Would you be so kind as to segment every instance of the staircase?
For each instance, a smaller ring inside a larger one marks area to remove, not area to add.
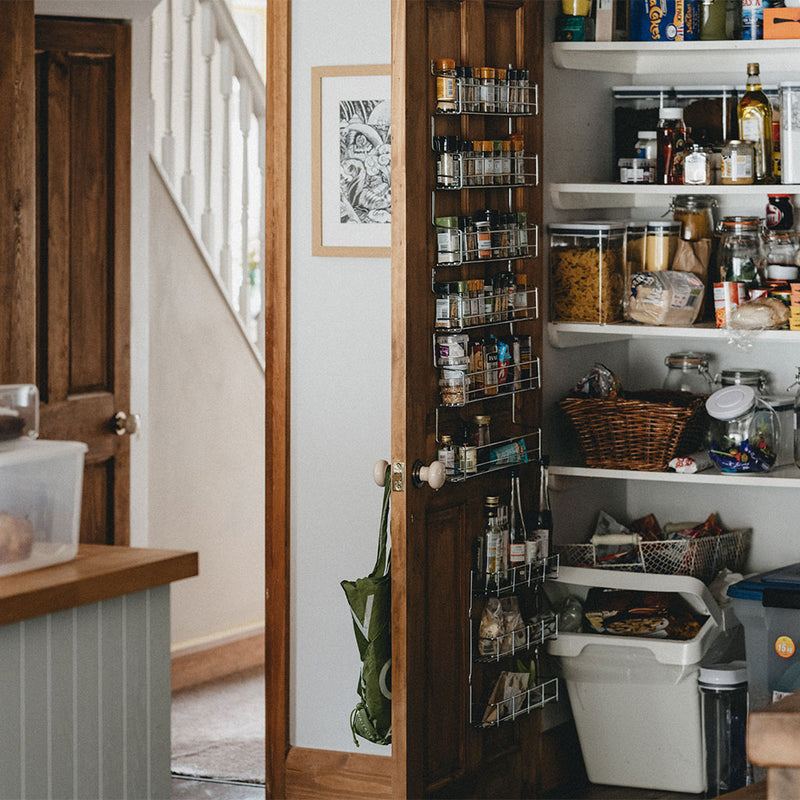
[[[151,16],[151,111],[152,127],[151,158],[173,198],[205,261],[243,334],[263,368],[265,363],[265,137],[266,115],[265,84],[241,36],[225,0],[163,0]]]

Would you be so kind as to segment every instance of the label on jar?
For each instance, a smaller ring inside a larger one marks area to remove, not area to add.
[[[721,178],[723,183],[752,183],[753,179],[753,159],[751,155],[747,154],[731,154],[722,156]]]

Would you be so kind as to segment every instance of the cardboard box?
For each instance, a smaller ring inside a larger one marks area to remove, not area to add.
[[[763,39],[800,39],[800,7],[787,7],[783,8],[763,8]]]
[[[595,40],[599,42],[611,42],[614,38],[615,16],[615,10],[616,0],[597,0],[596,4],[595,19]]]

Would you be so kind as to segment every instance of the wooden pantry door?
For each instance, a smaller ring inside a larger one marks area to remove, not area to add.
[[[448,57],[463,65],[509,65],[530,70],[532,82],[540,83],[543,10],[535,0],[392,0],[392,463],[405,465],[405,486],[392,495],[393,665],[393,797],[530,797],[536,794],[541,771],[539,714],[534,713],[509,724],[483,730],[470,723],[470,686],[477,705],[496,672],[470,674],[470,576],[472,543],[482,530],[484,496],[508,492],[508,473],[500,471],[460,483],[447,483],[439,492],[412,484],[414,462],[428,463],[436,458],[436,431],[450,433],[455,422],[451,408],[437,416],[438,388],[431,343],[434,321],[432,278],[436,242],[431,216],[457,215],[508,202],[507,191],[477,190],[433,193],[435,167],[431,144],[431,117],[435,104],[435,84],[429,67],[432,60]],[[491,414],[493,430],[503,428],[507,436],[519,436],[541,425],[540,392],[527,392],[520,400],[513,420],[509,403],[479,403],[459,413],[463,420],[474,414]],[[508,118],[462,116],[436,120],[436,133],[472,139],[500,138],[508,135]],[[514,189],[514,206],[527,210],[529,222],[542,221],[541,189]],[[515,120],[530,152],[541,151],[541,122],[537,117]],[[456,266],[443,281],[480,277],[485,266]],[[525,261],[529,287],[541,285],[541,258]],[[527,322],[525,331],[532,335],[534,353],[541,353],[541,322]],[[535,485],[535,466],[527,463],[522,470],[522,481],[530,493]]]
[[[36,159],[38,272],[36,369],[41,398],[41,437],[87,442],[80,539],[84,543],[129,544],[130,435],[116,435],[112,421],[117,412],[129,412],[130,378],[130,28],[122,23],[46,18],[36,18]]]

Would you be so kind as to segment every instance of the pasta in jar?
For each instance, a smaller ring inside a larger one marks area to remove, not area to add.
[[[550,253],[551,275],[550,288],[552,321],[567,321],[609,323],[621,320],[624,288],[626,223],[568,223],[550,227]]]

